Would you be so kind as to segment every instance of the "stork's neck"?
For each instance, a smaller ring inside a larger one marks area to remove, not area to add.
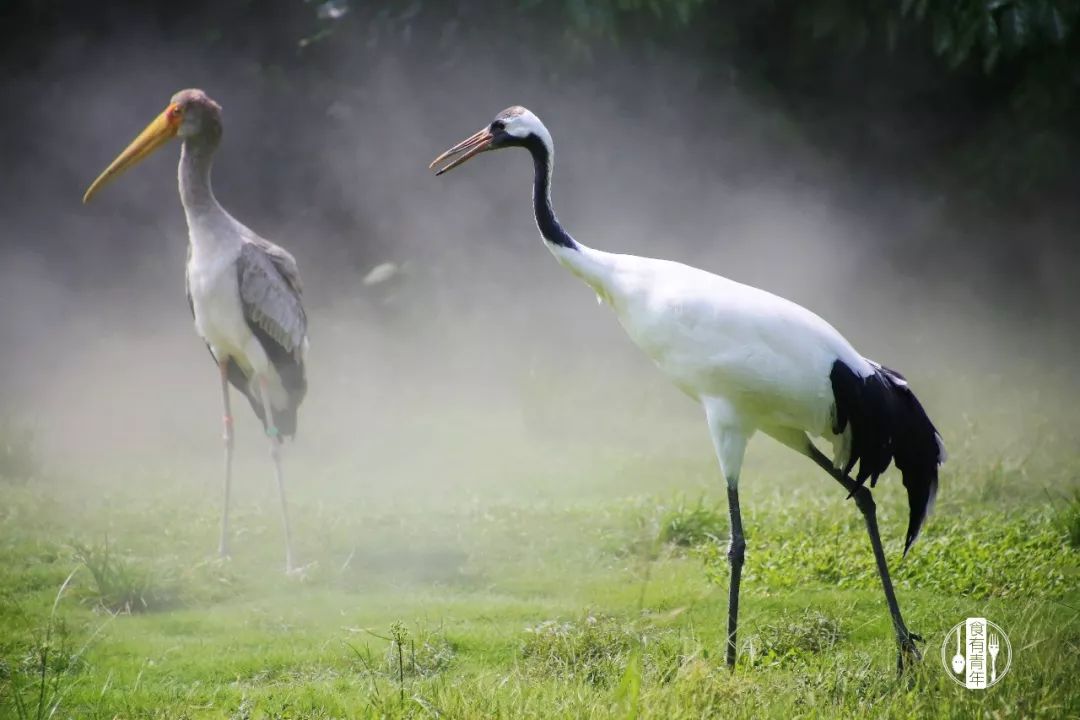
[[[219,204],[212,190],[211,179],[212,160],[221,133],[194,135],[185,139],[182,146],[178,173],[180,197],[185,212],[192,249],[191,258],[195,262],[210,261],[214,258],[234,252],[242,242],[242,237],[237,231],[238,224]]]
[[[205,135],[199,135],[186,138],[182,145],[178,172],[179,190],[189,227],[193,228],[202,220],[209,216],[221,214],[224,212],[214,195],[211,183],[211,170],[214,152],[218,143],[217,138],[212,138]]]

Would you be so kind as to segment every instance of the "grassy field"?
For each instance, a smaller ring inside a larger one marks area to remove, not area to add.
[[[731,673],[723,666],[722,631],[726,614],[726,508],[703,432],[684,452],[660,446],[654,455],[563,441],[498,450],[504,461],[483,465],[468,489],[409,484],[412,467],[378,483],[364,482],[364,468],[310,454],[291,457],[295,533],[305,570],[299,577],[284,576],[276,502],[262,453],[240,454],[233,559],[214,558],[218,515],[216,454],[188,469],[142,457],[110,467],[64,468],[0,482],[0,716],[41,718],[439,718],[1080,717],[1080,503],[1076,457],[1068,443],[1038,454],[977,452],[956,441],[935,515],[910,557],[898,562],[907,507],[898,479],[887,477],[875,491],[902,607],[910,627],[926,638],[924,662],[900,680],[894,675],[894,643],[860,515],[821,473],[761,441],[752,447],[743,494],[749,553],[744,573],[739,666]],[[938,655],[947,629],[972,614],[986,615],[1009,633],[1015,654],[1011,672],[986,692],[967,691],[948,680]],[[422,453],[460,471],[476,453],[475,429],[462,422],[457,433]],[[9,449],[5,459],[11,475],[26,474],[34,462]]]

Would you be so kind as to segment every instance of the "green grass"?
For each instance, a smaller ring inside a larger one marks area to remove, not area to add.
[[[294,493],[294,531],[306,569],[299,577],[284,576],[276,502],[269,488],[237,503],[232,561],[213,557],[218,515],[215,474],[177,482],[178,471],[79,481],[63,476],[0,485],[0,717],[157,718],[443,718],[1080,717],[1080,575],[1074,457],[1064,453],[1036,465],[956,452],[943,477],[940,505],[910,557],[899,562],[906,501],[897,478],[885,478],[875,493],[897,588],[909,626],[926,637],[925,661],[902,679],[894,673],[895,646],[860,516],[843,494],[812,468],[764,460],[748,470],[743,496],[747,536],[738,667],[731,673],[722,664],[726,616],[727,507],[703,437],[700,460],[569,446],[520,470],[529,479],[510,490],[462,492],[460,499],[393,497],[393,486],[340,492],[340,465],[320,465]],[[973,614],[986,615],[1008,632],[1016,655],[1010,675],[989,692],[968,692],[949,681],[938,659],[942,640],[950,626]],[[500,469],[489,482],[506,490],[510,470]]]

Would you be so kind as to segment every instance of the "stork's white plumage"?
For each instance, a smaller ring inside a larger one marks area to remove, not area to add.
[[[168,106],[93,183],[84,196],[85,203],[105,184],[139,162],[176,136],[183,140],[178,173],[179,191],[189,230],[190,240],[185,283],[196,330],[206,343],[220,371],[224,410],[225,474],[223,510],[219,553],[229,555],[229,503],[232,471],[233,427],[229,389],[230,382],[246,396],[269,437],[284,524],[287,573],[294,570],[291,536],[280,456],[281,438],[295,435],[298,408],[307,390],[304,360],[308,344],[306,315],[301,300],[301,286],[297,264],[290,253],[259,236],[231,216],[215,198],[210,179],[212,160],[222,134],[221,107],[200,90],[184,90],[175,95]]]
[[[902,472],[910,509],[905,554],[916,539],[933,504],[938,484],[938,467],[946,458],[940,437],[901,375],[861,356],[829,323],[805,308],[770,293],[676,262],[600,251],[579,243],[564,230],[552,210],[550,191],[554,152],[552,138],[540,119],[524,107],[512,107],[498,114],[488,126],[440,155],[431,165],[439,175],[488,150],[519,146],[530,151],[534,165],[533,199],[536,221],[544,241],[559,262],[596,292],[613,310],[629,336],[681,390],[702,404],[727,488],[731,521],[729,609],[727,663],[734,666],[740,581],[745,548],[738,494],[739,477],[748,439],[760,431],[814,460],[850,492],[865,519],[899,645],[898,668],[903,668],[906,657],[919,658],[915,635],[906,628],[895,597],[877,527],[875,505],[869,488],[893,461]],[[821,437],[832,443],[834,457],[830,463],[810,438]],[[848,475],[859,464],[855,480]]]

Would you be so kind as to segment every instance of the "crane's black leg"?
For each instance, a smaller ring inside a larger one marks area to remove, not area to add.
[[[232,463],[234,442],[233,437],[233,423],[228,378],[228,358],[224,361],[219,363],[223,402],[223,438],[225,450],[224,467],[223,503],[219,549],[219,556],[224,558],[229,556],[229,512],[232,472]]]
[[[899,646],[897,662],[898,672],[902,672],[908,663],[921,660],[921,654],[914,642],[923,639],[908,630],[903,619],[891,580],[879,533],[876,517],[876,506],[869,488],[860,485],[836,468],[822,452],[807,439],[808,448],[807,455],[840,483],[853,495],[857,506],[862,513],[867,527],[888,607],[895,629]]]
[[[729,668],[733,668],[735,664],[737,627],[741,574],[744,562],[745,545],[737,485],[737,481],[728,483],[728,493],[730,524],[730,539],[727,553],[731,572],[729,591],[728,627],[726,655],[726,662]]]
[[[704,398],[703,402],[715,451],[727,485],[730,521],[730,540],[727,554],[731,572],[729,591],[728,626],[726,649],[726,661],[729,668],[735,668],[738,614],[741,579],[746,544],[744,536],[738,490],[738,482],[746,447],[750,434],[738,424],[738,416],[727,402],[720,398]]]
[[[266,433],[270,442],[270,452],[275,468],[275,476],[279,494],[286,547],[286,574],[292,574],[296,569],[293,560],[292,539],[280,453],[282,441],[279,431],[274,423],[271,404],[269,398],[269,392],[264,378],[260,377],[259,381],[266,422]]]

